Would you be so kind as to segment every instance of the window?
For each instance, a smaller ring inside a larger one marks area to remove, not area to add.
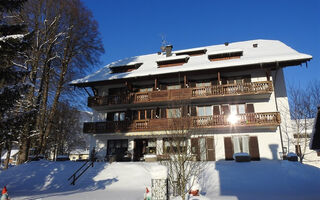
[[[230,105],[230,114],[233,115],[241,114],[245,114],[245,104],[239,104],[237,105]]]
[[[234,153],[239,153],[244,152],[249,154],[250,153],[249,150],[249,137],[247,136],[234,136],[233,135],[232,140],[234,151]]]
[[[139,68],[143,63],[133,63],[133,64],[118,66],[114,66],[110,67],[111,71],[111,73],[119,73],[130,72]]]
[[[113,114],[113,121],[124,121],[125,119],[125,112],[117,112]]]
[[[167,90],[181,89],[181,85],[179,84],[175,85],[169,85],[167,86]]]
[[[181,112],[180,108],[170,108],[168,109],[167,110],[167,118],[180,118],[181,116]]]
[[[155,110],[149,109],[144,109],[146,110],[142,110],[134,111],[133,114],[134,120],[140,120],[151,119],[153,118],[153,114],[155,114]]]
[[[174,52],[177,56],[179,55],[183,55],[196,56],[205,54],[207,51],[207,49],[203,48],[199,49],[187,50],[176,51]]]
[[[212,116],[213,114],[213,107],[211,106],[198,106],[197,109],[197,116]]]
[[[196,83],[196,87],[211,87],[211,82],[202,82],[200,83]]]
[[[189,58],[189,56],[187,55],[181,55],[179,56],[175,56],[167,57],[163,59],[156,61],[158,65],[159,68],[167,67],[180,66],[188,62]]]
[[[245,75],[245,76],[229,77],[223,77],[222,80],[222,84],[239,84],[250,83],[251,81],[251,79],[250,75]]]
[[[185,138],[175,137],[173,138],[165,138],[163,139],[164,143],[164,149],[165,153],[172,154],[183,153],[187,151],[187,139]]]
[[[147,154],[156,154],[156,139],[148,139],[147,144]]]
[[[139,92],[148,92],[153,91],[153,87],[149,87],[147,88],[141,88],[140,87]]]
[[[241,50],[228,50],[226,51],[220,51],[209,53],[208,58],[211,61],[216,61],[232,59],[240,58],[243,54],[243,51]]]

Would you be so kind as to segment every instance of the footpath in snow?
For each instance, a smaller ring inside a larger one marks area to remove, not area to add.
[[[130,162],[124,163],[95,163],[94,167],[89,169],[77,182],[75,186],[70,185],[70,181],[67,181],[68,177],[78,168],[84,163],[80,162],[59,162],[40,161],[28,163],[0,172],[0,187],[7,185],[10,195],[13,200],[37,200],[93,200],[112,199],[135,200],[142,200],[145,189],[145,186],[151,186],[151,178],[150,171],[157,163]],[[201,186],[201,196],[192,199],[218,199],[261,200],[265,199],[280,200],[318,200],[320,196],[320,169],[307,165],[301,164],[297,162],[279,161],[269,161],[268,160],[245,163],[238,163],[231,161],[226,161],[208,162],[204,171],[201,175],[199,182]]]

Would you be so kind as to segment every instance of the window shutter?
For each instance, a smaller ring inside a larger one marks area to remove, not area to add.
[[[197,114],[196,110],[196,106],[192,106],[191,109],[191,116],[196,116]]]
[[[124,120],[131,120],[132,118],[132,111],[131,110],[127,110],[126,115],[125,113],[126,119]]]
[[[258,144],[258,140],[257,136],[251,136],[249,139],[249,150],[251,158],[251,160],[260,160],[259,148]]]
[[[212,137],[208,137],[207,139],[206,137],[207,155],[207,161],[215,161],[215,155],[214,142],[214,138]]]
[[[213,114],[216,115],[220,115],[220,107],[218,106],[213,106]]]
[[[254,113],[254,105],[252,104],[246,104],[246,113]]]
[[[227,115],[230,114],[229,106],[227,105],[222,105],[222,113],[223,115]]]
[[[161,108],[160,110],[160,114],[161,116],[159,117],[163,118],[166,118],[166,108]]]
[[[233,153],[234,155],[233,145],[231,139],[231,137],[226,137],[224,138],[225,154],[225,159],[228,160],[233,160]]]
[[[115,114],[110,112],[108,113],[107,114],[107,121],[113,121],[113,114]]]
[[[192,154],[195,154],[196,156],[196,160],[199,161],[200,161],[200,151],[199,147],[198,138],[191,138],[191,150]]]
[[[187,117],[188,113],[188,106],[182,106],[182,115],[183,117]]]

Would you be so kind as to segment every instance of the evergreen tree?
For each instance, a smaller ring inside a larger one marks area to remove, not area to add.
[[[23,100],[24,95],[30,86],[26,78],[28,71],[26,65],[26,53],[25,53],[30,45],[31,34],[27,32],[27,27],[23,24],[15,22],[14,17],[20,10],[26,0],[1,0],[0,5],[0,79],[0,144],[10,151],[12,142],[16,141],[19,134],[22,130],[24,121],[25,121],[33,114],[30,112],[26,113],[24,108],[29,104]],[[9,162],[5,162],[6,166]]]

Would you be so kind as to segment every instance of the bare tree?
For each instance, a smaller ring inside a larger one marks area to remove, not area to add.
[[[34,39],[28,55],[29,59],[28,66],[30,73],[28,79],[33,86],[25,98],[32,102],[30,109],[38,111],[32,122],[28,121],[25,125],[24,131],[20,136],[19,159],[19,163],[23,163],[27,157],[29,147],[31,143],[37,144],[36,146],[38,154],[46,154],[48,147],[48,139],[54,127],[54,123],[55,117],[61,97],[64,95],[64,99],[72,98],[69,91],[67,83],[85,70],[99,61],[99,55],[104,52],[98,30],[98,26],[91,13],[80,0],[29,0],[25,5],[19,19],[27,24],[29,29],[34,32]]]
[[[317,112],[317,107],[320,103],[320,97],[319,93],[320,85],[320,81],[314,81],[309,84],[307,88],[295,87],[291,87],[289,91],[290,117],[292,121],[291,126],[289,129],[293,134],[294,139],[288,141],[294,145],[295,145],[295,149],[301,163],[302,163],[304,159],[308,149],[308,145],[310,141],[310,136],[307,131],[312,129],[313,124],[313,120],[312,120],[315,116]]]
[[[176,113],[171,116],[172,117],[168,122],[168,128],[166,131],[166,138],[164,138],[163,151],[164,158],[160,163],[168,168],[168,178],[169,184],[182,199],[186,199],[186,195],[188,199],[189,192],[196,182],[205,166],[205,162],[201,161],[197,157],[196,153],[201,153],[199,147],[195,149],[191,148],[190,140],[193,132],[192,129],[192,123],[194,123],[191,118],[188,114],[181,117],[181,113]]]

